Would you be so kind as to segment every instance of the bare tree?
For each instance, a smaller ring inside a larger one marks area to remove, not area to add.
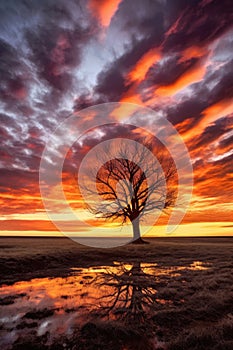
[[[131,222],[133,229],[133,239],[134,243],[144,243],[140,235],[140,223],[144,217],[149,213],[160,212],[173,205],[176,195],[176,190],[173,182],[176,172],[173,161],[159,149],[156,155],[154,151],[152,144],[141,145],[134,141],[129,144],[128,142],[119,144],[113,153],[107,146],[101,154],[96,154],[95,157],[101,165],[97,172],[89,169],[88,181],[85,182],[85,191],[89,193],[90,197],[94,192],[93,188],[97,189],[98,193],[102,200],[90,200],[91,205],[87,205],[88,209],[98,217],[122,223]],[[95,187],[91,186],[90,181],[95,181]]]

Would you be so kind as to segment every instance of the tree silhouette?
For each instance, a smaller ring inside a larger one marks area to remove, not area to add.
[[[158,148],[157,154],[151,153],[155,151],[151,142],[143,146],[137,142],[132,142],[129,144],[126,142],[117,146],[118,149],[113,152],[106,147],[101,155],[97,154],[95,155],[102,164],[98,171],[94,171],[91,178],[95,180],[95,186],[102,201],[92,199],[91,204],[86,207],[98,217],[122,223],[131,222],[133,229],[133,243],[146,243],[141,239],[140,230],[140,222],[149,213],[156,211],[160,213],[163,210],[172,206],[176,196],[176,190],[173,182],[176,173],[176,169],[173,162],[169,156]],[[86,182],[85,189],[91,196],[93,190],[93,186]],[[105,161],[106,157],[110,160]]]

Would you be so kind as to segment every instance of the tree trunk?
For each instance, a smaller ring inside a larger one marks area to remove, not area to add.
[[[139,218],[137,218],[132,221],[133,231],[133,239],[134,241],[140,238],[140,231],[139,222]]]
[[[136,244],[146,244],[149,242],[146,242],[141,238],[140,233],[139,218],[136,218],[136,219],[132,221],[133,231],[133,242],[131,243]]]

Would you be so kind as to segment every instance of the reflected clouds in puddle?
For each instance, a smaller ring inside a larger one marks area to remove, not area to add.
[[[96,266],[85,268],[72,268],[69,276],[52,278],[38,278],[27,281],[21,281],[9,286],[5,285],[0,288],[0,300],[1,304],[0,319],[0,324],[2,336],[0,343],[6,347],[14,343],[22,333],[26,336],[33,331],[38,337],[48,333],[51,342],[54,334],[58,335],[71,334],[75,328],[96,317],[116,320],[147,322],[155,310],[158,304],[172,304],[172,300],[159,299],[157,295],[158,284],[165,278],[170,278],[181,275],[182,271],[189,270],[198,271],[208,269],[209,265],[195,260],[190,266],[160,267],[156,264],[139,262],[128,263],[116,262],[111,266]]]

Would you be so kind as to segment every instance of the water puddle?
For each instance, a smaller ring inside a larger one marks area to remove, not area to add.
[[[39,336],[48,334],[51,341],[54,334],[58,335],[71,334],[77,326],[81,325],[95,317],[116,319],[133,320],[136,316],[139,321],[148,316],[156,305],[172,304],[172,300],[158,299],[157,294],[158,282],[164,277],[170,277],[179,276],[183,270],[201,270],[208,269],[207,265],[195,260],[189,267],[180,266],[161,268],[157,264],[147,263],[139,263],[125,264],[121,262],[114,262],[114,266],[97,266],[86,268],[72,268],[69,276],[52,278],[38,278],[27,281],[23,281],[7,286],[1,286],[0,291],[0,322],[1,338],[0,342],[1,348],[8,349],[22,334],[26,336],[32,334]]]

